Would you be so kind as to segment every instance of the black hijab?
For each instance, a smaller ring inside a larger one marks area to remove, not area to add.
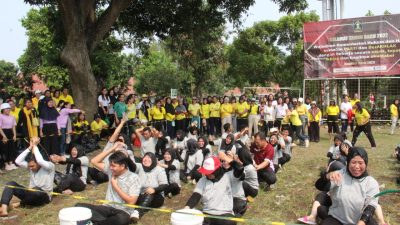
[[[174,115],[175,115],[175,109],[172,104],[173,103],[166,103],[165,106],[166,113],[168,113]]]
[[[214,179],[209,179],[206,175],[206,178],[214,183],[218,182],[223,176],[224,176],[225,172],[224,168],[221,166],[212,173],[215,177]]]
[[[242,147],[237,149],[237,153],[238,157],[242,163],[244,167],[248,165],[252,165],[253,164],[253,160],[249,150],[247,146],[239,140],[239,141],[236,142]]]
[[[364,160],[367,169],[367,165],[368,167],[368,155],[364,148],[358,147],[354,147],[350,149],[347,158],[347,170],[350,176],[357,179],[360,179],[365,177],[368,176],[368,173],[366,168],[365,172],[361,175],[357,177],[354,176],[350,173],[349,168],[351,159],[352,159],[357,156],[359,156]]]
[[[162,137],[159,137],[157,140],[157,144],[156,142],[155,148],[156,154],[161,156],[164,155],[166,148],[167,143],[168,145],[168,139],[166,137],[166,132],[163,130],[159,131],[162,133]]]
[[[144,156],[143,158],[147,156],[149,156],[150,157],[152,162],[150,166],[148,167],[147,167],[143,165],[143,160],[142,162],[142,166],[144,170],[146,173],[149,172],[154,169],[157,165],[157,159],[154,153],[150,152],[147,152]]]
[[[56,108],[52,107],[53,108],[48,107],[48,102],[50,101],[54,101],[50,98],[46,97],[43,100],[42,98],[42,102],[39,113],[39,117],[44,120],[51,121],[52,121],[56,120],[59,115],[59,113]]]
[[[176,139],[179,141],[183,141],[185,137],[185,132],[182,130],[180,129],[176,131]]]
[[[184,170],[182,171],[186,171],[187,170],[187,166],[188,160],[190,155],[194,155],[197,151],[199,148],[198,143],[197,141],[193,139],[189,139],[187,142],[187,149],[184,161]]]
[[[177,156],[176,151],[177,150],[169,148],[167,149],[166,149],[163,155],[166,155],[164,154],[169,153],[171,156],[171,160],[169,161],[167,161],[164,159],[165,164],[167,165],[171,165],[176,158],[177,160]]]
[[[231,151],[231,150],[234,145],[235,139],[234,140],[234,135],[232,134],[228,134],[226,138],[222,140],[221,148],[220,149],[225,151],[225,153],[229,151]],[[229,144],[226,143],[226,139],[228,138],[231,139],[231,143]]]

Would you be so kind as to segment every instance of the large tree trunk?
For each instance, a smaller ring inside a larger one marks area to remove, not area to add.
[[[82,37],[80,38],[68,39],[66,45],[63,50],[61,54],[61,59],[68,67],[72,91],[74,97],[75,103],[79,109],[83,109],[86,113],[89,120],[93,119],[93,115],[97,112],[98,107],[97,100],[97,95],[98,89],[97,82],[92,71],[90,59],[89,54],[86,43]]]

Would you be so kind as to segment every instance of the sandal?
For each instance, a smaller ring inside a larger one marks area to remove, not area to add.
[[[316,225],[316,222],[309,220],[308,216],[303,216],[305,217],[298,218],[297,221],[298,221],[305,224]]]

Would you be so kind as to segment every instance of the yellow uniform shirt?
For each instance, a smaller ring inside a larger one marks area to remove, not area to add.
[[[54,101],[54,105],[57,106],[58,106],[59,100],[59,98],[52,97],[53,101]]]
[[[259,107],[259,106],[255,104],[256,105],[250,105],[249,108],[250,106],[250,110],[249,114],[252,115],[257,115],[259,110],[258,111]]]
[[[236,111],[238,114],[238,118],[247,118],[250,108],[249,104],[246,102],[242,102],[244,103],[237,103],[236,106]]]
[[[391,104],[390,107],[390,112],[392,117],[397,117],[400,115],[398,113],[398,109],[396,105],[395,104]]]
[[[12,115],[15,119],[18,124],[19,114],[19,113],[21,109],[16,107],[15,107],[14,111],[12,110],[10,110],[10,115]]]
[[[201,115],[201,118],[206,119],[210,118],[210,105],[208,104],[202,104],[201,107],[200,111]]]
[[[179,104],[178,102],[177,102],[173,103],[172,104],[175,109]]]
[[[90,126],[91,130],[92,133],[97,135],[101,135],[100,134],[103,129],[107,128],[108,125],[107,124],[104,120],[100,120],[100,122],[99,123],[95,121],[92,122]]]
[[[200,111],[201,107],[200,104],[196,103],[197,104],[189,104],[188,108],[188,112],[192,115],[190,116],[200,116]]]
[[[328,106],[327,109],[327,115],[330,116],[338,116],[338,115],[340,112],[340,110],[338,106],[336,105],[334,106]]]
[[[301,106],[296,106],[296,110],[299,116],[306,115],[307,115],[307,110],[308,112],[306,105],[304,104],[299,105]]]
[[[215,117],[219,118],[220,116],[220,109],[221,105],[218,101],[217,103],[211,103],[210,106],[210,117]]]
[[[355,116],[355,118],[357,125],[363,125],[369,122],[370,116],[370,115],[366,109],[362,109],[362,112],[356,111]]]
[[[129,119],[134,119],[136,116],[136,104],[132,103],[134,104],[127,104],[127,110],[126,114],[128,119],[131,120]]]
[[[35,97],[32,98],[32,103],[34,108],[38,109],[39,99]]]
[[[186,118],[186,115],[182,113],[180,114],[179,114],[175,116],[176,120],[182,120]]]
[[[290,118],[290,123],[291,121],[292,125],[297,126],[301,126],[302,124],[301,120],[300,119],[297,111],[295,110],[294,109],[291,113]]]
[[[225,118],[231,116],[232,112],[233,114],[233,109],[232,104],[228,103],[225,103],[221,105],[220,110],[220,114],[221,118]]]
[[[82,133],[83,132],[83,128],[84,126],[88,126],[89,124],[87,120],[83,120],[85,121],[78,121],[73,124],[74,129],[73,133],[78,135]]]
[[[311,111],[306,112],[308,113],[308,121],[311,122],[319,122],[321,120],[322,114],[321,110],[319,110],[317,114],[316,113],[315,117],[309,112]]]
[[[74,104],[74,101],[71,95],[64,96],[62,93],[59,97],[58,101],[59,99],[59,101],[64,100],[62,101],[67,102],[71,104]]]
[[[152,119],[157,120],[163,120],[165,117],[166,112],[164,107],[161,107],[160,109],[155,106],[154,106],[151,111],[151,113]]]

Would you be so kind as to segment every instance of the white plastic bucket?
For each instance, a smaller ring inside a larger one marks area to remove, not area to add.
[[[59,211],[59,217],[60,225],[92,225],[92,221],[91,223],[90,219],[92,216],[91,210],[87,208],[81,207],[72,207],[68,208],[65,208]]]
[[[202,214],[202,212],[198,210],[192,209],[182,209],[171,214],[171,224],[174,225],[202,225],[204,218],[204,217],[200,216],[185,214],[179,213],[177,212],[182,212],[194,214]]]

